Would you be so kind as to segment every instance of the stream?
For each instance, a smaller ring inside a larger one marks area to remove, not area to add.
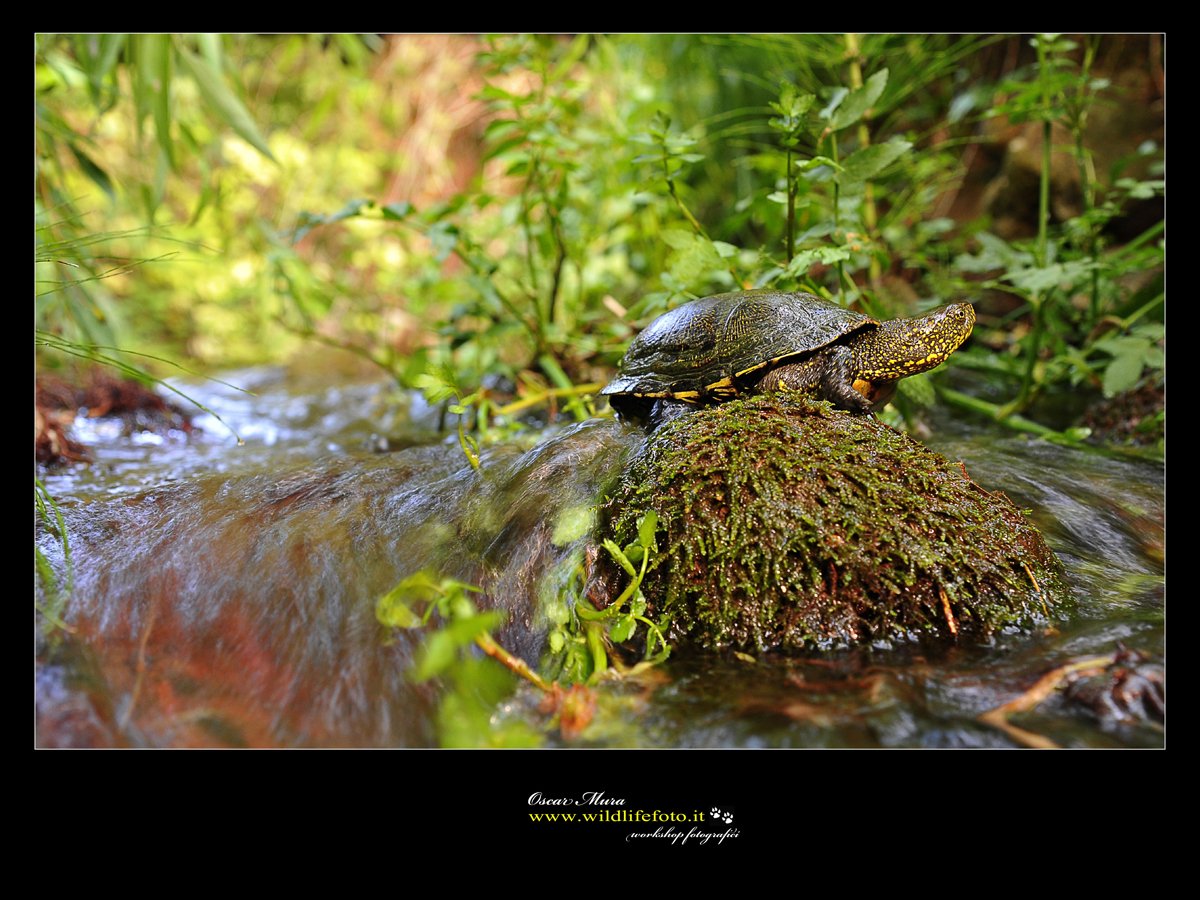
[[[580,555],[581,539],[562,539],[562,525],[586,515],[643,435],[609,418],[530,429],[482,451],[482,476],[468,466],[456,436],[437,433],[439,411],[376,380],[326,374],[314,365],[308,372],[263,367],[224,376],[253,396],[210,382],[183,387],[242,436],[242,446],[214,416],[198,414],[192,434],[123,434],[119,420],[76,420],[75,437],[88,446],[96,461],[43,477],[68,526],[71,591],[58,609],[64,629],[35,614],[35,701],[38,746],[436,746],[439,686],[410,679],[421,629],[386,631],[375,618],[375,601],[402,578],[427,568],[484,588],[510,616],[495,638],[535,666],[549,626],[540,602],[561,566]],[[602,684],[604,699],[583,735],[566,741],[537,710],[541,693],[526,684],[494,709],[493,724],[521,723],[542,732],[547,746],[632,747],[1016,747],[1044,742],[1064,747],[1162,747],[1166,741],[1160,713],[1165,645],[1165,481],[1162,463],[1051,445],[945,412],[933,413],[927,447],[966,467],[972,479],[1025,508],[1065,566],[1076,607],[1068,618],[1033,632],[1005,632],[986,645],[927,642],[796,655],[678,652],[648,675]],[[1054,669],[1128,648],[1116,666],[1068,679],[1000,727],[979,717],[1014,700]],[[68,577],[66,558],[53,530],[38,522],[36,540],[61,582]],[[37,603],[52,606],[56,599],[39,589]]]

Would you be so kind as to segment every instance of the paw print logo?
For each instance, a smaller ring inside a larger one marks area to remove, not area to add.
[[[727,824],[731,824],[733,820],[732,813],[725,813],[715,807],[711,809],[711,815],[718,820],[723,821]]]

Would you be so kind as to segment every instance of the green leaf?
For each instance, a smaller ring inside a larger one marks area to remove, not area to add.
[[[858,121],[876,102],[886,86],[888,78],[888,69],[883,69],[870,77],[861,88],[855,90],[838,106],[831,119],[831,126],[836,130],[842,129]]]
[[[1128,177],[1117,179],[1115,186],[1126,190],[1131,198],[1138,199],[1149,199],[1165,191],[1165,181],[1161,180],[1137,181]]]
[[[687,284],[678,280],[669,271],[661,274],[660,279],[662,283],[669,291],[668,296],[686,292]]]
[[[454,662],[458,655],[458,650],[474,643],[476,638],[502,625],[505,617],[504,612],[490,611],[474,615],[458,617],[430,635],[423,644],[421,657],[413,675],[414,681],[424,681],[442,672]]]
[[[655,542],[658,522],[657,511],[651,510],[643,515],[638,523],[639,541],[642,547],[647,550],[652,550],[655,546]]]
[[[347,218],[358,216],[363,208],[370,208],[374,205],[373,201],[365,199],[352,199],[345,204],[341,210],[326,217],[324,223],[329,224]]]
[[[802,277],[813,264],[817,262],[827,265],[850,259],[852,254],[848,249],[840,247],[822,247],[801,252],[795,255],[784,271],[788,274],[797,277]]]
[[[833,92],[829,103],[819,112],[819,116],[824,119],[830,119],[833,115],[835,111],[849,93],[849,89],[842,87],[837,87]]]
[[[400,220],[406,218],[414,209],[413,204],[407,201],[401,201],[381,207],[384,220]]]
[[[564,55],[548,78],[548,82],[556,82],[563,78],[570,70],[584,55],[589,46],[591,36],[585,33],[577,35]]]
[[[497,100],[515,100],[519,99],[514,95],[492,84],[485,84],[479,95],[482,99]]]
[[[165,188],[167,175],[170,169],[169,161],[165,152],[160,146],[156,151],[156,164],[154,180],[150,186],[144,186],[144,195],[149,198],[147,203],[148,217],[152,219],[154,212],[161,204],[165,194]]]
[[[979,255],[960,254],[955,261],[955,267],[964,272],[984,273],[999,269],[1019,269],[1030,265],[1034,261],[1031,253],[1016,250],[999,237],[986,232],[981,232],[974,237],[982,247]]]
[[[271,151],[267,142],[243,104],[227,86],[219,73],[213,70],[208,64],[177,42],[176,49],[184,67],[195,81],[206,103],[240,136],[273,162],[277,162]]]
[[[664,229],[660,234],[660,238],[667,244],[673,248],[678,249],[689,247],[694,243],[696,236],[693,232],[680,229]]]
[[[420,626],[422,622],[421,618],[407,605],[399,594],[396,587],[378,600],[376,606],[376,618],[382,624],[389,627],[411,628]]]
[[[912,143],[905,141],[894,141],[886,143],[877,144],[863,148],[851,154],[844,160],[843,171],[834,178],[845,185],[869,180],[912,148]]]
[[[200,33],[195,35],[196,41],[202,56],[215,71],[221,71],[224,67],[224,54],[220,35],[215,33]]]
[[[975,108],[977,104],[981,99],[975,90],[969,90],[955,96],[950,105],[947,116],[948,123],[956,124]]]
[[[483,132],[483,136],[486,141],[493,141],[500,140],[511,133],[519,127],[517,122],[511,119],[495,119],[486,126]]]
[[[85,66],[93,99],[102,112],[110,108],[119,96],[118,92],[106,83],[117,62],[126,43],[127,34],[101,34],[99,38],[99,53],[90,59],[90,65]],[[92,35],[84,36],[84,42],[91,40]],[[101,98],[104,93],[109,94],[107,99]]]
[[[806,92],[800,92],[790,83],[785,82],[781,84],[780,103],[773,102],[768,105],[778,113],[781,118],[769,120],[769,125],[793,137],[803,130],[806,124],[804,117],[816,100],[813,94]]]
[[[379,603],[387,602],[387,604],[400,603],[410,607],[414,604],[430,602],[440,595],[438,585],[427,571],[422,570],[405,578],[380,599]]]
[[[155,120],[156,136],[159,146],[167,155],[168,161],[173,168],[173,150],[170,135],[169,97],[170,77],[170,36],[161,34],[142,34],[135,37],[130,48],[132,61],[132,83],[137,113],[136,118],[137,135],[141,136],[144,117],[148,114]],[[143,199],[151,216],[157,204],[152,195],[143,190]]]
[[[636,619],[630,615],[624,615],[619,617],[609,630],[609,638],[615,643],[622,643],[631,637],[636,627]]]
[[[154,48],[153,68],[154,86],[153,115],[155,121],[157,141],[164,155],[170,170],[175,171],[176,167],[173,142],[170,131],[171,120],[170,109],[171,64],[170,41],[169,35],[154,35],[151,44]],[[160,199],[162,193],[158,191]]]
[[[86,154],[71,141],[68,146],[85,175],[86,175],[105,192],[111,202],[115,202],[115,191],[111,181],[106,173]]]
[[[1078,282],[1088,273],[1101,265],[1091,260],[1078,260],[1067,263],[1058,263],[1043,267],[1031,267],[1008,273],[1008,279],[1014,286],[1022,288],[1036,294],[1040,294],[1050,289],[1063,285],[1070,285]]]
[[[453,637],[445,631],[438,631],[429,635],[422,646],[420,661],[413,673],[413,679],[418,682],[425,681],[449,667],[457,657],[457,645]]]
[[[1138,325],[1133,330],[1132,334],[1142,337],[1151,342],[1156,342],[1162,339],[1165,335],[1165,327],[1163,323],[1150,322]]]
[[[616,562],[632,577],[636,578],[638,573],[625,554],[617,544],[610,539],[605,538],[602,545],[607,549]]]
[[[447,380],[442,373],[435,369],[418,374],[413,380],[413,386],[421,390],[426,400],[432,404],[439,403],[446,399],[459,393],[457,386]]]
[[[1143,353],[1149,346],[1149,342],[1145,337],[1129,335],[1119,335],[1114,337],[1102,339],[1093,344],[1095,348],[1116,356]]]
[[[459,241],[458,228],[451,223],[443,221],[438,222],[427,230],[425,234],[431,243],[435,261],[442,264],[455,249]]]
[[[723,271],[726,267],[718,250],[710,239],[687,232],[677,231],[672,233],[669,239],[665,234],[663,239],[677,248],[669,263],[670,274],[681,284],[688,285],[715,272]]]
[[[1105,371],[1103,386],[1104,395],[1110,398],[1133,388],[1140,377],[1143,367],[1143,357],[1141,353],[1127,353],[1114,358]]]
[[[572,382],[556,359],[548,354],[544,354],[538,357],[538,361],[540,366],[557,388],[567,390],[573,387]]]
[[[525,135],[519,134],[488,147],[481,159],[481,162],[485,162],[494,158],[500,157],[512,149],[523,146],[527,139]]]
[[[795,98],[796,94],[796,89],[794,85],[786,81],[782,81],[780,89],[780,103],[771,102],[769,105],[782,115],[787,115],[791,105]]]
[[[370,53],[358,35],[342,33],[337,33],[334,37],[344,58],[355,66],[362,66]]]

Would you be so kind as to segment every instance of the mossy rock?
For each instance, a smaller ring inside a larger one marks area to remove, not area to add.
[[[658,550],[642,588],[654,616],[669,612],[673,637],[711,648],[796,649],[887,642],[930,636],[987,639],[1001,628],[1031,628],[1055,615],[1068,602],[1060,563],[1037,530],[1008,498],[972,482],[961,464],[950,462],[871,416],[848,413],[800,396],[775,394],[709,407],[658,428],[633,460],[607,507],[610,534],[622,546],[636,539],[638,518],[652,508],[658,513]]]

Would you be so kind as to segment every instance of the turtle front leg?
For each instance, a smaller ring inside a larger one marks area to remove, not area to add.
[[[853,386],[856,380],[853,352],[846,346],[838,346],[827,350],[826,363],[820,385],[820,395],[841,408],[853,411],[870,411],[873,403]]]
[[[755,392],[780,391],[790,391],[812,394],[831,402],[840,408],[855,411],[866,411],[872,408],[871,401],[854,389],[854,361],[852,352],[848,348],[839,346],[821,352],[799,362],[785,364],[769,371],[755,386]]]

